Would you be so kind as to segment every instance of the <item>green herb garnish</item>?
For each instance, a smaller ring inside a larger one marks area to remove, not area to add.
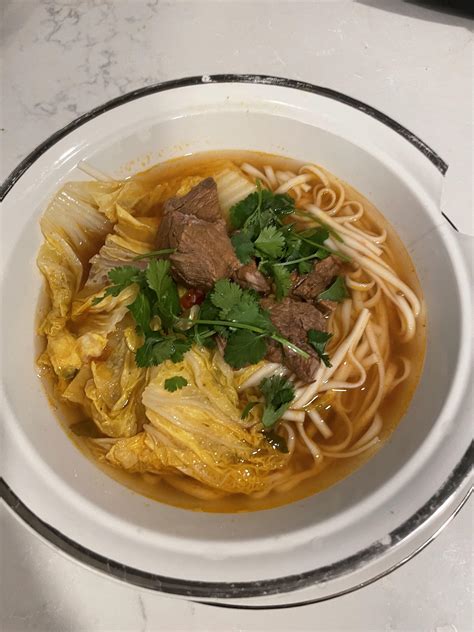
[[[301,356],[307,358],[307,353],[280,335],[272,323],[269,314],[259,306],[258,297],[254,292],[240,288],[237,284],[226,279],[217,281],[210,295],[210,304],[205,301],[198,319],[193,322],[200,327],[197,335],[201,336],[211,329],[201,329],[203,325],[212,326],[219,333],[225,332],[226,342],[224,357],[228,364],[234,368],[241,368],[249,364],[255,364],[264,358],[267,350],[267,339],[270,338],[289,348]],[[212,314],[211,318],[204,317],[205,313]]]
[[[266,226],[260,232],[254,243],[255,248],[260,255],[264,257],[268,257],[272,259],[278,259],[283,253],[285,246],[285,239],[282,233],[274,226]]]
[[[137,332],[145,338],[143,344],[137,351],[135,357],[136,364],[140,367],[156,366],[168,359],[178,363],[194,343],[212,346],[214,337],[218,335],[226,339],[225,359],[231,367],[237,368],[256,363],[263,359],[267,350],[267,340],[270,338],[305,358],[309,355],[281,335],[272,323],[269,314],[260,307],[258,294],[250,290],[244,290],[238,285],[226,279],[219,280],[203,302],[197,320],[182,319],[177,286],[170,273],[170,262],[166,260],[152,260],[144,271],[128,266],[111,269],[108,276],[113,283],[95,303],[99,303],[107,295],[117,296],[124,288],[136,282],[139,289],[135,300],[127,306],[135,321]],[[186,331],[181,330],[183,323],[191,325]]]
[[[281,376],[273,376],[270,378],[265,378],[260,384],[260,389],[265,399],[265,405],[262,418],[262,422],[265,428],[272,428],[289,407],[295,396],[295,392],[293,384],[285,378]]]
[[[318,295],[318,300],[329,300],[337,302],[340,302],[349,297],[349,293],[346,286],[343,276],[337,276],[335,280],[330,287]]]
[[[127,287],[134,283],[140,283],[142,280],[142,272],[138,269],[132,266],[122,266],[111,269],[108,274],[108,277],[112,284],[107,288],[102,296],[94,298],[92,302],[93,305],[98,304],[108,296],[117,296]]]
[[[247,418],[250,412],[259,402],[255,401],[249,401],[246,405],[242,411],[241,416],[240,418],[243,420]]]
[[[252,241],[249,233],[245,231],[238,231],[231,236],[231,241],[234,248],[236,254],[238,258],[242,264],[246,264],[250,262],[252,256],[255,252],[255,247]]]
[[[340,237],[329,226],[321,225],[298,232],[293,225],[284,222],[284,217],[296,212],[294,199],[290,196],[274,194],[267,189],[263,189],[257,180],[257,191],[251,194],[231,208],[229,212],[231,225],[239,231],[230,237],[238,259],[245,265],[255,256],[260,271],[274,282],[276,299],[280,300],[289,294],[291,287],[290,272],[296,271],[300,274],[307,274],[312,270],[312,260],[325,258],[334,251],[324,244],[330,235],[342,241]],[[345,260],[349,259],[344,254],[333,252]]]
[[[332,337],[332,334],[325,332],[313,329],[309,330],[307,335],[308,341],[315,350],[319,357],[326,367],[331,367],[332,365],[329,359],[329,357],[325,352],[326,346],[329,341]]]
[[[167,391],[172,392],[179,390],[188,385],[188,381],[182,376],[177,375],[170,378],[166,379],[164,383],[164,387]]]

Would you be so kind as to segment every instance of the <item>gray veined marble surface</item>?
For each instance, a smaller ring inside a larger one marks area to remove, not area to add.
[[[2,61],[0,143],[1,179],[32,149],[61,126],[107,100],[144,85],[183,76],[231,72],[271,74],[304,80],[339,90],[372,105],[402,123],[434,148],[449,165],[441,206],[462,230],[472,235],[472,94],[473,48],[472,21],[402,0],[241,1],[73,0],[0,0],[1,56]],[[362,591],[324,604],[276,612],[233,612],[166,598],[111,581],[77,565],[39,541],[2,508],[0,626],[1,631],[224,630],[422,630],[437,632],[472,631],[472,565],[472,501],[435,542],[406,566]]]

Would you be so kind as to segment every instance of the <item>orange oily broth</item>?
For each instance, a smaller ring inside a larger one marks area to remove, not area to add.
[[[350,474],[368,460],[386,441],[406,412],[419,380],[422,371],[426,344],[426,316],[423,310],[417,321],[417,333],[412,341],[403,343],[392,337],[390,357],[404,356],[412,362],[411,375],[384,399],[379,409],[383,422],[379,444],[357,456],[344,459],[332,459],[327,457],[311,477],[304,480],[289,491],[272,491],[262,499],[241,494],[225,495],[217,499],[207,500],[195,498],[166,483],[166,476],[150,474],[131,474],[108,465],[102,458],[97,458],[88,440],[78,436],[69,429],[71,425],[84,419],[84,413],[79,406],[58,401],[55,393],[53,377],[44,374],[43,379],[49,400],[69,437],[103,471],[117,481],[136,492],[152,499],[174,506],[197,511],[232,513],[268,509],[296,501],[328,488]],[[295,160],[258,152],[238,151],[219,151],[192,155],[162,163],[134,176],[144,184],[153,187],[161,183],[167,183],[166,193],[173,194],[178,188],[180,179],[189,176],[207,177],[219,171],[224,160],[231,160],[239,165],[246,161],[259,168],[268,163],[276,169],[296,171],[303,163]],[[388,233],[387,241],[394,255],[394,260],[389,260],[399,277],[421,297],[422,293],[415,269],[407,251],[393,228],[376,208],[358,192],[342,181],[337,180],[345,188],[346,199],[362,202],[365,210],[363,218],[355,225],[377,233],[384,227]],[[313,466],[312,456],[300,453],[296,471],[303,471]],[[342,424],[335,419],[330,424],[335,436],[329,442],[338,442],[344,434]],[[178,484],[182,475],[173,475]]]

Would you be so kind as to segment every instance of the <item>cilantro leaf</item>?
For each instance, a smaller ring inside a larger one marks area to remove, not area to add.
[[[350,296],[346,286],[343,276],[337,276],[335,280],[329,288],[318,295],[318,300],[329,300],[339,302]]]
[[[168,359],[170,359],[175,350],[174,343],[172,338],[161,338],[154,336],[152,337],[146,338],[144,344],[136,351],[135,360],[138,367],[144,368],[150,366],[156,366]]]
[[[229,215],[230,222],[233,227],[237,229],[242,228],[246,222],[255,212],[259,204],[259,196],[257,192],[253,192],[230,208]]]
[[[265,355],[267,348],[266,343],[262,334],[257,334],[247,330],[238,330],[230,333],[227,342],[224,354],[224,358],[231,367],[238,369],[248,365],[255,364],[262,360]]]
[[[242,301],[229,310],[226,317],[228,321],[249,325],[262,329],[266,333],[274,332],[275,328],[271,321],[268,313],[264,310],[250,297],[244,294]]]
[[[326,367],[331,367],[332,365],[329,359],[329,357],[325,352],[326,346],[333,334],[313,329],[310,329],[307,335],[308,341],[315,350],[319,357]]]
[[[255,251],[255,248],[250,235],[247,231],[240,231],[233,234],[231,238],[231,241],[237,256],[241,263],[246,264],[250,262],[251,258]]]
[[[217,326],[198,324],[194,325],[194,337],[197,344],[209,347],[214,347],[215,345],[214,334],[223,332],[223,328]],[[219,308],[212,303],[211,294],[208,294],[200,307],[199,314],[199,318],[203,320],[217,321],[219,318]]]
[[[172,392],[179,390],[188,385],[188,381],[182,376],[177,375],[170,378],[166,379],[164,383],[164,387],[167,391]]]
[[[285,243],[284,235],[274,226],[265,226],[262,230],[254,243],[257,250],[265,256],[269,257],[272,259],[277,259],[282,255]]]
[[[286,194],[272,194],[272,198],[270,204],[273,211],[279,216],[287,215],[292,214],[295,210],[295,201],[290,195]]]
[[[178,292],[176,284],[170,274],[170,262],[167,260],[151,260],[145,273],[148,286],[156,295],[156,300],[154,304],[154,311],[160,318],[164,327],[168,329],[172,327],[176,317],[181,312]]]
[[[262,189],[258,180],[257,184],[258,190],[250,194],[245,198],[233,206],[229,211],[230,222],[233,228],[238,229],[245,227],[256,229],[258,234],[264,227],[270,223],[280,224],[280,217],[293,213],[295,209],[295,204],[293,198],[287,194],[275,194],[267,189]]]
[[[249,414],[253,407],[259,403],[256,401],[249,401],[244,408],[241,414],[240,418],[243,420],[248,417]]]
[[[304,239],[305,242],[317,248],[324,245],[324,243],[329,237],[329,229],[325,226],[318,226],[314,228],[308,229],[299,233],[298,235],[300,239]]]
[[[288,295],[292,285],[291,275],[289,270],[285,267],[279,266],[272,266],[272,274],[275,285],[275,290],[277,302],[281,300]]]
[[[262,423],[266,429],[274,426],[288,408],[293,400],[295,395],[294,387],[292,383],[282,376],[273,376],[270,378],[265,378],[260,384],[260,389],[265,399],[265,406],[262,418]]]
[[[313,267],[310,261],[300,261],[297,265],[299,274],[304,275],[310,273]]]
[[[174,349],[170,357],[171,360],[176,363],[182,361],[184,354],[191,348],[192,344],[192,340],[188,338],[182,337],[175,337],[173,343]]]
[[[172,334],[164,335],[160,332],[151,332],[145,339],[144,344],[136,351],[135,359],[137,366],[142,367],[155,366],[169,359],[174,362],[178,362],[182,360],[184,355],[190,348],[192,344],[192,340],[183,336]]]
[[[97,297],[95,297],[92,301],[92,305],[96,305],[100,303],[108,296],[113,296],[115,297],[119,295],[124,288],[123,286],[119,285],[114,285],[106,288],[104,292],[101,296]]]
[[[221,318],[225,319],[230,310],[241,302],[243,297],[243,292],[239,285],[230,281],[227,279],[220,279],[215,283],[214,288],[211,294],[211,301],[215,307],[219,308],[220,312]]]
[[[127,306],[129,310],[132,314],[139,330],[142,333],[149,331],[149,325],[151,317],[151,309],[149,299],[143,292],[139,292],[133,302]]]
[[[108,296],[118,296],[125,288],[134,283],[141,283],[143,279],[143,273],[138,269],[132,266],[121,266],[111,269],[108,273],[108,279],[114,284],[106,288],[102,296],[93,298],[92,305],[97,305]]]
[[[108,274],[108,278],[113,284],[118,285],[125,287],[135,282],[139,282],[141,278],[141,272],[138,268],[131,266],[120,266],[111,269]]]

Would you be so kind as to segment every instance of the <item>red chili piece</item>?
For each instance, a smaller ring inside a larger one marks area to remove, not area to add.
[[[191,289],[187,292],[181,297],[180,302],[183,309],[190,309],[194,305],[199,305],[204,301],[205,295],[203,291],[199,289]]]

